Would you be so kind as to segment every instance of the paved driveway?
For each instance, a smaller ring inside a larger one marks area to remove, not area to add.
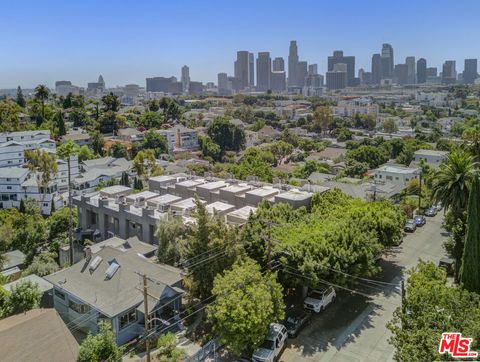
[[[395,308],[401,304],[400,283],[405,268],[409,268],[417,264],[419,258],[437,263],[445,254],[442,244],[447,237],[441,228],[443,214],[439,213],[435,218],[427,218],[427,224],[412,234],[408,234],[401,245],[387,252],[381,261],[382,271],[376,280],[396,284],[394,285],[374,285],[362,282],[351,288],[362,294],[367,294],[371,297],[342,290],[337,291],[337,300],[324,312],[315,316],[309,326],[305,328],[297,338],[290,341],[280,360],[284,362],[303,361],[334,361],[338,362],[383,361],[393,361],[393,348],[388,344],[389,332],[386,327],[386,323],[391,319]]]

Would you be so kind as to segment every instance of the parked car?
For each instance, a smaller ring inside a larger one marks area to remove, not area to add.
[[[414,219],[408,219],[404,227],[404,231],[407,232],[415,232],[417,225],[416,227],[416,223]]]
[[[426,221],[426,220],[425,216],[421,215],[417,215],[415,218],[415,222],[416,226],[420,226],[420,227],[424,225],[425,225]]]
[[[312,315],[310,311],[306,311],[301,309],[299,310],[293,310],[288,313],[285,322],[285,326],[287,330],[289,338],[295,338],[301,330],[308,324],[310,320]]]
[[[308,295],[304,302],[304,308],[313,311],[317,313],[324,310],[331,302],[333,302],[336,297],[336,292],[331,286],[326,288],[318,289],[311,290]]]
[[[436,207],[433,206],[431,207],[425,211],[425,216],[427,216],[431,217],[436,216],[437,212],[437,211]]]
[[[255,350],[252,356],[252,360],[255,362],[273,362],[277,360],[286,345],[286,341],[288,335],[286,327],[281,324],[276,323],[272,323],[269,327],[269,332],[266,338],[262,344]]]

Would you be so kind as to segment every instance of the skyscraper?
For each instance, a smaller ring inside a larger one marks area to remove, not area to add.
[[[308,73],[308,63],[305,61],[299,61],[297,65],[297,86],[303,87],[305,84],[305,78],[307,77]]]
[[[189,67],[186,65],[184,65],[181,69],[181,77],[182,89],[183,93],[187,93],[188,95],[189,91],[190,84]]]
[[[355,86],[355,56],[344,56],[343,51],[338,50],[333,52],[333,56],[328,56],[328,71],[332,71],[335,64],[346,64],[347,70],[347,86]]]
[[[473,84],[475,80],[478,76],[477,69],[477,59],[465,59],[464,63],[463,80],[465,84]]]
[[[284,71],[285,69],[285,63],[283,58],[281,57],[276,57],[273,61],[272,63],[273,67],[273,71]]]
[[[452,60],[449,60],[445,61],[442,67],[442,83],[447,84],[455,84],[457,76],[456,71],[456,62]]]
[[[288,86],[298,86],[298,78],[297,80],[298,71],[297,71],[299,59],[298,54],[297,44],[295,40],[292,40],[290,43],[288,61]]]
[[[428,67],[426,71],[427,77],[437,77],[438,73],[437,67]]]
[[[393,48],[390,44],[386,43],[385,42],[382,46],[381,59],[381,79],[389,79],[393,78],[394,60]]]
[[[286,75],[285,71],[272,71],[271,76],[271,82],[270,89],[275,93],[282,93],[286,91]]]
[[[269,52],[259,52],[257,59],[257,88],[256,86],[257,91],[264,92],[268,91],[270,89],[271,69],[271,60]]]
[[[413,56],[409,56],[407,57],[406,58],[405,63],[407,67],[407,84],[416,84],[416,66],[415,57]]]
[[[331,71],[327,71],[326,76],[326,84],[328,89],[333,90],[343,89],[347,87],[347,65],[343,63],[336,63]]]
[[[237,59],[235,62],[235,76],[238,80],[238,85],[240,90],[243,90],[249,87],[250,82],[249,69],[250,71],[249,52],[247,51],[237,51]]]
[[[427,77],[427,63],[426,59],[422,58],[419,58],[417,62],[417,82],[418,84],[422,84],[426,83]]]
[[[253,53],[249,53],[249,86],[253,88],[255,79],[254,81],[255,76],[254,67],[254,55]]]
[[[225,95],[229,94],[229,86],[228,77],[227,73],[218,73],[218,93],[221,95]]]
[[[309,65],[308,66],[308,73],[309,77],[311,75],[317,75],[318,73],[318,65],[316,64],[311,64]]]
[[[394,76],[395,82],[399,85],[404,85],[408,83],[408,65],[406,64],[396,64],[394,68]]]
[[[381,55],[379,54],[373,54],[371,67],[372,79],[373,84],[380,84],[381,78]]]

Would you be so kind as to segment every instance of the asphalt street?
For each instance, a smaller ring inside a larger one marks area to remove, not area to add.
[[[442,245],[447,238],[445,231],[441,227],[443,214],[441,211],[437,216],[428,218],[426,225],[417,229],[415,233],[406,235],[402,244],[387,251],[379,262],[382,267],[382,272],[374,278],[381,283],[373,283],[362,281],[357,281],[350,291],[337,289],[337,300],[323,312],[315,316],[310,323],[300,334],[296,339],[290,340],[280,359],[284,362],[303,361],[330,361],[341,362],[392,361],[394,351],[388,342],[390,334],[386,326],[387,322],[392,318],[393,312],[401,303],[401,291],[400,284],[405,270],[416,265],[420,259],[437,262],[446,254]]]

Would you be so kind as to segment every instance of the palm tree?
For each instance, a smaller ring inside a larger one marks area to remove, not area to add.
[[[467,207],[469,190],[471,183],[475,166],[474,157],[462,150],[453,150],[448,157],[435,176],[432,185],[432,197],[435,202],[441,202],[446,211],[451,211],[454,216],[460,217]]]
[[[38,85],[35,89],[35,96],[37,99],[41,101],[42,109],[42,123],[45,119],[45,102],[48,98],[50,92],[47,86],[45,85]]]
[[[476,160],[479,160],[480,156],[480,126],[476,126],[471,128],[466,129],[462,134],[462,138],[465,142],[466,148],[470,150],[473,155],[475,156]]]
[[[459,272],[462,259],[464,244],[465,225],[464,214],[468,205],[469,193],[473,178],[476,164],[473,157],[468,153],[462,150],[458,149],[451,152],[444,163],[434,176],[432,187],[432,199],[437,202],[442,202],[445,212],[449,211],[453,219],[452,225],[456,225],[452,230],[453,248],[450,252],[455,259],[455,277],[458,282]]]
[[[54,179],[58,171],[58,165],[57,167],[56,157],[52,154],[46,151],[42,150],[36,150],[32,151],[30,150],[25,152],[25,157],[27,161],[27,166],[31,173],[36,177],[39,190],[42,194],[40,202],[43,204],[44,199],[48,191],[49,186]],[[54,202],[53,197],[51,202]]]
[[[71,182],[71,157],[78,154],[78,147],[72,140],[68,140],[68,141],[57,148],[57,153],[60,158],[67,160],[68,170],[68,201],[69,209],[69,228],[68,233],[69,237],[70,257],[70,263],[72,266],[74,262],[73,239],[73,222],[72,205]]]

